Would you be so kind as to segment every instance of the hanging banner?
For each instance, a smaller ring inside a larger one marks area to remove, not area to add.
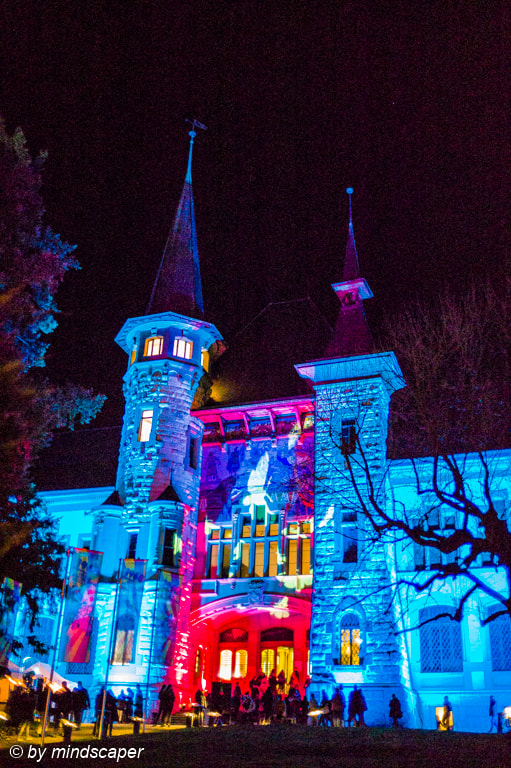
[[[8,655],[11,650],[14,636],[17,611],[21,593],[22,584],[8,577],[5,577],[2,584],[2,593],[0,607],[0,665],[6,664]]]
[[[136,642],[144,588],[145,575],[147,560],[139,560],[127,559],[122,562],[118,590],[119,588],[116,618],[115,641],[112,660],[112,664],[128,664],[135,661]]]
[[[168,665],[172,664],[172,659],[176,633],[181,581],[181,576],[161,569],[159,576],[157,604],[155,612],[154,643],[153,659],[154,663]]]
[[[62,629],[61,660],[72,663],[87,663],[90,659],[94,612],[101,565],[103,553],[80,549],[76,549],[73,554],[66,589],[66,595]]]

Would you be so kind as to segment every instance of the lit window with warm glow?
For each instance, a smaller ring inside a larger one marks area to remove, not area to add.
[[[146,339],[144,349],[144,357],[153,357],[161,355],[163,350],[163,336],[154,336]]]
[[[188,360],[192,358],[193,348],[193,342],[189,340],[182,336],[181,336],[174,339],[173,350],[173,355],[179,358]]]
[[[209,366],[210,358],[208,350],[204,348],[202,348],[201,353],[201,365],[203,369],[207,372],[209,371]]]
[[[360,665],[360,650],[361,636],[359,620],[357,616],[351,612],[342,617],[340,628],[341,639],[340,656],[340,665],[356,666]]]
[[[261,669],[268,678],[275,665],[275,652],[273,648],[263,649],[261,653]]]
[[[152,429],[153,415],[152,408],[147,410],[143,410],[142,413],[138,433],[138,442],[145,442],[149,441]]]
[[[242,678],[246,677],[247,673],[248,665],[248,654],[246,650],[237,650],[235,653],[235,662],[233,678]]]
[[[231,676],[232,658],[232,651],[227,649],[221,651],[220,656],[220,665],[219,670],[218,677],[224,680],[230,680],[232,675]]]

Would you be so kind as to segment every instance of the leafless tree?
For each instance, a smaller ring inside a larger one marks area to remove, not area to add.
[[[511,522],[510,497],[511,452],[503,450],[510,447],[510,296],[487,287],[457,299],[447,293],[435,304],[417,306],[391,322],[385,348],[393,348],[401,366],[406,386],[395,393],[391,402],[387,457],[377,457],[371,440],[370,403],[359,400],[351,432],[337,430],[333,419],[330,437],[338,452],[336,487],[341,507],[356,513],[368,540],[387,542],[394,553],[397,583],[414,593],[430,590],[439,584],[457,581],[457,606],[447,616],[460,621],[467,600],[485,595],[486,604],[492,608],[480,617],[484,625],[502,615],[511,615]],[[330,471],[316,477],[317,487],[333,475]],[[346,408],[340,400],[330,408]]]

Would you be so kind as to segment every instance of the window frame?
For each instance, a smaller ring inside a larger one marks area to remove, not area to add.
[[[180,336],[176,336],[173,341],[173,357],[182,360],[192,360],[193,356],[193,351],[194,345],[194,341],[182,335]],[[182,351],[179,350],[183,347]]]
[[[161,357],[163,353],[164,339],[163,335],[155,334],[157,335],[152,335],[146,338],[144,342],[144,348],[143,357],[150,358]],[[155,351],[154,347],[157,347],[157,350]]]

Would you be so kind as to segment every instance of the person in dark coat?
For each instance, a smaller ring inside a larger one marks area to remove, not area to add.
[[[163,684],[160,689],[158,695],[159,706],[157,715],[153,725],[158,725],[159,722],[162,726],[164,723],[164,716],[166,697],[166,691],[168,686],[165,684]]]
[[[393,727],[398,728],[399,726],[398,720],[402,718],[402,714],[401,705],[399,700],[393,692],[391,699],[389,703],[389,715],[392,721]]]
[[[79,681],[77,687],[72,692],[72,708],[74,716],[74,720],[78,729],[80,729],[83,717],[83,712],[90,707],[90,702],[88,692],[83,686],[81,681]]]
[[[164,700],[164,704],[163,725],[169,725],[171,721],[172,714],[175,702],[175,695],[172,684],[168,684],[165,691]]]
[[[241,703],[241,689],[239,683],[237,683],[234,689],[231,701],[231,707],[232,711],[233,721],[236,722],[238,718],[238,715]]]

